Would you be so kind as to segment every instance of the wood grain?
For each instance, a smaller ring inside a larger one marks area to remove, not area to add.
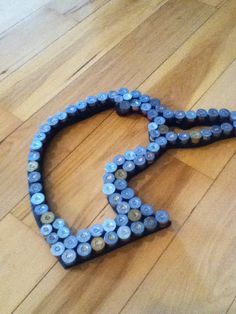
[[[65,276],[61,277],[61,273],[58,267],[50,271],[33,293],[34,296],[38,295],[38,291],[45,291],[44,287],[50,285],[50,294],[41,293],[41,296],[35,304],[35,298],[30,296],[22,304],[19,309],[19,313],[30,312],[46,312],[55,313],[59,311],[66,313],[86,312],[87,313],[118,313],[129,298],[143,279],[146,273],[160,256],[162,251],[171,240],[211,183],[211,180],[195,171],[172,157],[164,156],[157,163],[133,180],[131,185],[137,190],[141,192],[141,197],[149,201],[157,208],[168,208],[174,219],[172,227],[165,232],[154,235],[123,248],[117,252],[112,253],[105,257],[99,258],[98,262],[94,263],[93,261],[86,266],[79,266],[77,272],[73,271],[69,271]],[[74,211],[74,216],[76,215],[80,218],[79,225],[80,227],[89,225],[93,215],[100,214],[95,206],[91,212],[90,208],[81,208],[81,197],[84,193],[81,190],[74,198],[74,204],[80,202],[79,210]],[[109,207],[94,220],[97,222],[114,215]],[[75,290],[83,294],[83,300],[75,300],[73,296]],[[56,281],[54,287],[51,281],[52,276],[55,277],[59,276],[60,282]],[[85,175],[77,174],[81,181],[85,182]],[[181,176],[183,184],[176,187],[176,182],[178,182]],[[63,216],[68,216],[68,207],[64,209]],[[94,190],[95,182],[90,183],[90,190]],[[156,177],[161,184],[157,190],[156,186],[157,182]],[[58,292],[61,296],[60,300],[55,297]],[[57,188],[55,194],[59,192],[58,187],[58,183],[56,183]],[[67,195],[67,202],[72,195]],[[186,195],[192,196],[186,199]],[[102,193],[99,191],[102,200]],[[103,289],[99,290],[102,285]],[[50,302],[53,298],[54,302]]]
[[[233,139],[200,149],[170,151],[161,157],[155,164],[132,180],[131,184],[144,200],[159,208],[167,208],[170,212],[173,222],[170,228],[68,271],[64,270],[50,253],[48,246],[40,235],[30,208],[25,169],[30,142],[39,125],[54,113],[89,95],[127,85],[131,89],[140,88],[142,92],[157,96],[173,108],[185,109],[204,107],[226,107],[236,111],[235,77],[236,71],[236,5],[234,0],[160,0],[154,1],[134,0],[37,0],[32,2],[11,0],[0,4],[1,17],[0,24],[1,69],[0,96],[0,241],[0,312],[5,314],[12,313],[63,313],[100,314],[135,313],[210,314],[235,313],[236,305],[235,266],[235,214],[236,200],[234,191],[236,162],[235,143]],[[117,154],[141,144],[147,144],[147,121],[137,116],[119,117],[114,111],[109,110],[76,125],[69,127],[57,135],[48,148],[45,160],[46,189],[51,206],[75,229],[103,221],[105,217],[115,217],[101,191],[103,170],[106,163]]]
[[[92,14],[96,11],[101,7],[110,1],[111,0],[92,0],[94,1],[84,0],[79,1],[75,0],[69,0],[65,1],[57,0],[51,0],[46,6],[55,10],[61,14],[71,17],[79,22],[83,20],[88,16]]]
[[[16,117],[11,113],[4,109],[0,107],[0,142],[12,132],[19,126],[22,124],[22,121]]]
[[[235,152],[236,150],[236,144],[233,139],[229,139],[222,142],[216,143],[206,148],[200,148],[199,150],[185,151],[179,150],[173,153],[176,157],[190,165],[196,169],[207,175],[212,178],[216,178],[222,169]],[[219,109],[226,107],[232,110],[236,109],[235,101],[236,97],[235,89],[231,89],[231,83],[234,79],[236,74],[236,62],[234,61],[220,77],[216,81],[212,86],[203,96],[196,104],[192,109],[205,108],[210,108],[215,107]]]
[[[0,261],[1,266],[0,271],[0,309],[1,313],[9,313],[14,309],[24,296],[28,294],[31,290],[48,270],[55,262],[52,256],[47,255],[48,247],[42,243],[42,239],[33,233],[30,229],[20,222],[9,213],[0,223],[1,234],[0,241],[1,252]]]
[[[167,5],[162,7],[131,35],[126,37],[122,43],[103,57],[95,64],[91,67],[59,94],[44,108],[35,115],[21,127],[10,137],[4,142],[0,148],[0,154],[6,156],[0,160],[0,169],[2,169],[2,175],[3,185],[0,181],[0,190],[3,196],[6,200],[4,207],[1,211],[1,216],[17,204],[27,193],[27,188],[26,184],[19,184],[25,171],[25,151],[27,151],[32,135],[38,125],[48,116],[56,112],[66,104],[77,100],[87,94],[97,93],[100,90],[107,90],[109,85],[116,89],[119,85],[128,84],[132,89],[141,84],[142,80],[151,74],[154,67],[159,66],[163,60],[167,58],[177,47],[181,45],[186,38],[207,19],[212,12],[212,8],[209,8],[202,4],[193,2],[177,1],[172,1]],[[162,24],[163,31],[159,29],[158,34],[151,32],[153,27],[157,27]],[[8,166],[11,165],[11,173],[18,173],[17,178],[13,175],[9,177]],[[6,190],[5,179],[10,183]],[[147,52],[149,55],[149,60],[144,59]],[[18,144],[18,138],[21,138],[21,148]],[[174,31],[178,27],[178,37]],[[13,159],[14,165],[8,162]],[[186,25],[181,21],[186,19]],[[151,44],[153,49],[148,49]],[[155,41],[157,35],[159,40]],[[115,69],[116,76],[112,70]],[[165,39],[168,34],[168,41]],[[163,33],[165,29],[166,37]],[[143,59],[143,63],[139,62]],[[144,42],[144,37],[147,42]]]
[[[157,307],[159,313],[200,313],[221,313],[225,313],[229,305],[233,300],[235,296],[236,286],[236,269],[234,261],[236,250],[236,234],[235,230],[236,216],[235,183],[236,184],[235,168],[236,164],[236,156],[234,156],[227,165],[223,172],[215,181],[207,194],[195,209],[191,216],[166,251],[147,276],[130,301],[125,307],[121,313],[156,313]],[[142,302],[139,301],[141,297]]]
[[[89,68],[133,30],[159,8],[162,2],[161,0],[153,0],[149,2],[149,6],[146,6],[146,0],[136,0],[131,10],[127,10],[128,0],[112,0],[69,32],[45,50],[39,55],[31,60],[23,67],[3,82],[0,89],[0,101],[2,105],[23,120],[27,119],[35,112],[45,105],[51,99]]]
[[[18,68],[49,45],[54,41],[65,33],[76,24],[75,20],[69,18],[59,14],[47,8],[43,7],[6,32],[0,41],[0,79],[2,79]],[[23,47],[20,50],[19,47]]]

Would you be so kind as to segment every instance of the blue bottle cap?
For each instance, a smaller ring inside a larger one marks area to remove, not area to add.
[[[158,115],[157,111],[154,109],[150,109],[147,113],[147,117],[149,121],[154,121],[154,120]]]
[[[178,134],[178,138],[179,138],[181,144],[185,144],[189,141],[190,137],[189,133],[187,132],[182,132]]]
[[[49,242],[47,243],[51,245],[56,243],[57,242],[59,238],[57,234],[55,232],[52,232],[46,237],[46,241]]]
[[[52,232],[52,228],[53,229],[51,224],[43,224],[45,225],[41,226],[40,231],[43,236],[47,236]]]
[[[59,121],[57,116],[52,116],[48,118],[48,123],[50,126],[54,126],[54,127],[58,125]]]
[[[129,200],[129,204],[131,209],[137,209],[141,207],[142,203],[141,199],[138,197],[136,196],[134,197]]]
[[[208,115],[206,110],[204,109],[198,109],[196,112],[197,118],[199,118],[199,120],[203,120],[203,119],[207,118]]]
[[[177,120],[183,120],[186,116],[185,112],[181,110],[177,110],[177,112],[176,110],[174,114],[176,119]]]
[[[40,153],[36,151],[30,151],[28,158],[29,161],[39,161],[41,157]]]
[[[171,110],[167,109],[163,111],[163,117],[168,120],[169,120],[174,118],[174,112]]]
[[[95,105],[96,105],[97,101],[97,98],[94,96],[88,96],[86,100],[89,106],[92,107]]]
[[[128,88],[123,87],[118,90],[118,94],[123,96],[125,94],[129,92]]]
[[[108,95],[108,99],[109,97],[112,101],[118,94],[117,91],[109,91]]]
[[[51,253],[55,256],[61,256],[63,253],[65,249],[65,248],[64,244],[60,242],[57,242],[51,246]]]
[[[40,216],[45,213],[49,211],[48,205],[46,204],[42,204],[40,205],[36,205],[38,206],[34,207],[34,213],[39,216]]]
[[[130,208],[130,207],[129,203],[128,203],[124,201],[120,202],[117,206],[116,209],[119,214],[127,214],[129,212]]]
[[[131,93],[133,98],[139,98],[141,96],[141,92],[137,90],[133,90]]]
[[[125,161],[125,157],[122,155],[118,155],[114,157],[113,162],[118,166],[119,166],[123,165]]]
[[[120,239],[126,241],[124,240],[128,240],[131,236],[131,231],[130,227],[126,226],[120,226],[117,231],[117,234]]]
[[[33,194],[37,193],[42,192],[43,188],[42,184],[40,183],[32,183],[32,185],[31,183],[29,187],[29,191],[32,195]]]
[[[140,221],[135,222],[131,223],[131,229],[132,233],[136,236],[141,236],[143,233],[145,228],[144,227],[144,223]]]
[[[80,257],[85,257],[85,258],[89,256],[91,254],[92,248],[90,244],[88,243],[81,243],[78,245],[77,252]]]
[[[113,173],[105,173],[105,175],[103,177],[103,182],[106,183],[113,183],[115,181],[115,177]]]
[[[147,95],[141,95],[139,98],[142,103],[148,103],[150,101],[150,97]]]
[[[170,221],[170,217],[168,212],[164,210],[158,210],[155,215],[156,220],[158,224],[161,228],[165,227],[169,222]]]
[[[127,225],[128,223],[128,219],[127,215],[123,214],[118,214],[115,219],[116,223],[118,227],[121,226]]]
[[[137,99],[133,99],[130,104],[131,105],[131,109],[135,112],[139,111],[141,105],[141,101]]]
[[[105,242],[108,246],[112,246],[116,245],[118,241],[118,237],[116,232],[114,231],[109,231],[111,232],[106,232],[104,236],[104,240]]]
[[[187,120],[192,121],[194,121],[196,119],[197,115],[195,111],[189,110],[190,111],[186,111],[185,115],[186,115]]]
[[[64,264],[69,265],[71,265],[75,263],[77,257],[76,252],[72,249],[66,249],[63,253],[61,257],[62,260]]]
[[[135,165],[133,161],[129,160],[127,160],[123,165],[123,169],[128,173],[132,173],[135,169]]]
[[[67,114],[70,115],[75,115],[76,114],[78,110],[76,106],[74,105],[69,105],[66,109]]]
[[[225,135],[229,135],[233,130],[233,128],[232,124],[228,123],[224,122],[226,123],[222,123],[221,126],[221,128],[223,132]]]
[[[41,180],[41,173],[36,171],[32,172],[31,171],[28,175],[28,181],[31,183],[35,183]]]
[[[57,113],[57,117],[59,121],[64,121],[68,118],[68,114],[64,111],[63,112],[59,112]]]
[[[56,229],[60,229],[60,228],[65,226],[66,225],[64,220],[60,218],[56,218],[53,223],[53,227]]]
[[[114,173],[117,169],[117,164],[112,162],[110,162],[106,164],[105,169],[107,172]]]
[[[102,235],[104,231],[103,226],[100,224],[96,224],[92,226],[92,228],[91,226],[89,230],[92,236],[94,237],[98,237],[102,236]]]
[[[166,123],[166,119],[161,116],[157,116],[154,120],[154,121],[158,126],[163,125]]]
[[[137,156],[145,156],[146,152],[146,148],[143,146],[139,146],[134,150]]]
[[[57,232],[57,234],[59,237],[59,238],[63,239],[67,238],[70,234],[70,229],[68,227],[64,226],[63,226],[59,228]]]
[[[142,103],[140,108],[143,113],[146,114],[147,114],[148,111],[151,110],[151,104],[149,103]]]
[[[106,101],[108,98],[108,94],[103,92],[101,93],[99,93],[97,97],[98,101],[102,102],[102,103]]]
[[[46,134],[42,132],[39,132],[35,134],[34,139],[34,140],[38,141],[37,140],[43,143],[44,141],[45,143],[46,138]]]
[[[49,124],[45,123],[46,124],[42,124],[40,127],[40,131],[45,133],[49,133],[51,130],[51,126]]]
[[[222,131],[221,127],[217,125],[213,125],[211,128],[212,133],[215,138],[219,137],[222,133]]]
[[[176,133],[172,131],[171,131],[167,133],[166,136],[167,141],[171,144],[174,144],[176,141],[178,137]]]
[[[65,248],[69,249],[73,249],[78,245],[78,241],[76,237],[77,236],[71,235],[70,235],[66,238],[65,238],[64,242]]]
[[[31,203],[34,205],[39,205],[43,203],[44,203],[45,199],[45,195],[42,193],[36,193],[32,195],[31,198]]]
[[[165,149],[167,145],[167,141],[166,137],[163,137],[161,136],[156,139],[155,138],[155,142],[161,147],[159,148]]]
[[[116,207],[122,200],[121,194],[117,193],[113,193],[113,194],[109,196],[108,200],[110,204],[112,207]]]
[[[105,232],[114,231],[116,227],[116,223],[114,219],[105,219],[103,223],[103,228]]]
[[[134,164],[139,167],[141,167],[145,166],[146,162],[146,158],[143,156],[137,156],[134,160]]]
[[[147,151],[145,155],[145,159],[147,160],[148,164],[153,163],[153,162],[155,159],[155,154],[153,152]]]
[[[115,191],[115,185],[111,183],[105,183],[103,186],[103,193],[108,196],[114,193]]]
[[[124,190],[127,186],[127,181],[123,179],[118,179],[116,180],[115,180],[114,184],[117,190],[119,191]]]
[[[210,129],[204,128],[206,129],[202,129],[201,132],[203,139],[204,140],[210,140],[212,136],[212,131]]]
[[[87,107],[88,106],[86,101],[79,101],[76,105],[77,109],[81,112],[82,112],[86,111]]]
[[[140,209],[143,216],[150,216],[154,214],[154,210],[152,206],[148,204],[143,204]]]
[[[157,123],[153,122],[152,122],[148,124],[148,129],[149,131],[156,130],[158,126]]]
[[[146,230],[147,228],[147,231],[154,231],[157,227],[157,222],[155,218],[156,217],[150,216],[146,217],[144,220],[144,225]]]
[[[82,229],[78,231],[76,235],[76,236],[78,240],[78,241],[82,243],[87,242],[89,241],[91,237],[91,232],[90,234],[89,230],[86,229]]]
[[[131,100],[132,98],[132,94],[130,93],[127,93],[123,94],[123,99],[127,101]]]
[[[135,195],[135,193],[133,189],[131,188],[127,188],[121,191],[121,197],[126,200],[128,200],[134,197]]]
[[[154,153],[155,154],[156,154],[160,151],[160,147],[159,144],[158,144],[155,142],[148,144],[147,149],[148,150]]]
[[[125,152],[124,156],[126,160],[131,161],[135,159],[136,155],[136,154],[133,150],[129,150]]]
[[[41,150],[41,149],[43,145],[41,141],[39,140],[35,140],[37,139],[33,140],[30,146],[31,150],[37,151]]]

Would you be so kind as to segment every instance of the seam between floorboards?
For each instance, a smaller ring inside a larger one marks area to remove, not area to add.
[[[118,313],[122,313],[122,312],[139,289],[150,273],[153,269],[158,263],[160,259],[165,253],[171,244],[175,239],[180,232],[188,221],[190,217],[197,207],[207,194],[210,190],[220,175],[226,167],[230,161],[231,161],[235,154],[234,153],[216,177],[209,186],[206,191],[193,208],[190,212],[189,214],[183,222],[183,223],[176,233],[167,245],[163,251],[154,263],[150,269],[146,274],[143,279],[132,294],[128,299],[127,301]]]

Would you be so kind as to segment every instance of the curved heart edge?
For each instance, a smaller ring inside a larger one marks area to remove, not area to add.
[[[129,92],[125,87],[119,90],[88,97],[86,101],[80,101],[76,104],[68,106],[64,112],[60,112],[48,119],[47,123],[42,125],[32,141],[28,165],[28,180],[33,214],[42,234],[50,245],[52,254],[56,256],[64,268],[69,268],[105,254],[136,240],[165,228],[171,224],[169,215],[165,210],[149,211],[151,205],[144,204],[132,189],[123,182],[128,180],[151,165],[169,148],[192,148],[207,145],[219,140],[236,136],[236,114],[225,109],[220,113],[214,109],[207,111],[203,110],[198,114],[193,111],[173,111],[161,103],[159,99],[143,95],[138,91]],[[67,126],[88,118],[97,113],[114,107],[119,115],[126,115],[131,112],[143,114],[149,120],[148,129],[150,143],[145,147],[140,146],[133,150],[127,151],[123,156],[124,162],[117,165],[114,161],[107,164],[104,182],[103,192],[107,195],[108,201],[117,214],[116,219],[111,222],[108,218],[101,227],[103,231],[96,234],[95,230],[87,229],[79,230],[75,237],[62,218],[57,217],[49,207],[46,201],[46,196],[43,186],[43,175],[41,171],[44,153],[47,146],[55,134]],[[180,127],[185,130],[199,125],[204,126],[213,126],[209,131],[197,131],[176,133],[170,127]],[[118,170],[122,169],[124,178],[116,176]],[[125,220],[125,225],[118,224],[118,218]],[[125,203],[123,207],[124,214],[119,206],[121,202]],[[118,180],[120,185],[118,190],[116,184]],[[135,208],[129,207],[131,203],[137,207]],[[154,226],[148,225],[147,221],[151,222]],[[124,234],[118,231],[122,229]]]

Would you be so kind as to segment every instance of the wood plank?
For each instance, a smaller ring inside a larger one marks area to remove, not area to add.
[[[111,86],[115,88],[128,82],[129,88],[135,88],[159,65],[181,45],[185,39],[205,21],[212,12],[212,9],[195,1],[178,0],[169,2],[154,14],[139,28],[129,36],[127,36],[123,42],[89,69],[49,103],[47,107],[37,113],[33,118],[28,121],[1,145],[0,150],[0,154],[2,155],[0,167],[2,172],[0,188],[2,198],[5,200],[3,209],[0,210],[2,215],[12,209],[26,194],[27,189],[26,184],[22,184],[22,178],[25,174],[25,166],[23,162],[33,133],[38,125],[49,115],[54,113],[68,103],[91,93],[96,93]],[[62,150],[59,157],[64,158],[65,155]],[[21,147],[19,147],[18,138],[21,138]],[[149,55],[148,61],[146,58],[147,50]],[[153,29],[157,29],[157,33],[152,32]],[[176,34],[176,29],[178,29],[178,37]],[[139,62],[143,59],[143,63]]]
[[[3,32],[31,14],[42,6],[46,4],[49,0],[36,0],[32,1],[24,0],[19,1],[15,0],[9,0],[7,1],[1,1],[0,4],[1,19],[0,22],[0,33],[2,33]]]
[[[236,151],[236,142],[234,138],[233,139],[225,140],[206,147],[194,150],[180,150],[173,152],[174,156],[191,166],[205,174],[215,179],[219,173],[228,161]],[[234,80],[236,73],[236,60],[231,65],[223,74],[203,96],[196,104],[193,108],[195,110],[199,108],[210,108],[215,107],[219,109],[225,107],[231,110],[236,110],[236,92],[234,88],[232,88],[232,83]]]
[[[236,58],[236,18],[236,2],[233,0],[228,1],[197,31],[169,58],[146,80],[142,86],[144,90],[153,95],[157,95],[165,103],[174,108],[184,109],[191,108],[214,83],[217,79]],[[235,98],[227,98],[227,94],[221,90],[219,94],[223,95],[219,102],[215,96],[211,101],[209,97],[207,101],[213,105],[221,104],[230,106],[235,102]],[[232,89],[229,94],[232,95]],[[201,105],[201,102],[196,105]],[[225,102],[223,100],[225,95]]]
[[[80,22],[86,18],[88,16],[92,14],[101,7],[110,1],[111,0],[95,0],[91,1],[87,0],[69,0],[65,1],[57,0],[51,0],[47,5],[47,7],[51,8],[64,15],[69,16]]]
[[[68,17],[61,15],[50,9],[43,7],[8,31],[4,33],[4,35],[0,41],[0,79],[2,79],[17,69],[26,62],[45,48],[75,25],[76,21]]]
[[[21,125],[22,121],[16,117],[11,113],[6,110],[0,107],[0,142],[6,137],[19,126]]]
[[[202,2],[215,7],[219,7],[226,1],[224,0],[199,0]],[[225,0],[227,1],[229,0]]]
[[[64,37],[57,41],[39,56],[28,63],[3,82],[0,91],[0,98],[1,104],[23,120],[28,119],[32,114],[43,106],[53,97],[78,77],[84,71],[112,48],[119,43],[121,39],[130,34],[125,40],[121,47],[113,48],[120,54],[115,54],[108,64],[104,65],[101,73],[105,76],[104,72],[110,70],[111,62],[115,66],[118,61],[122,62],[123,69],[117,68],[116,73],[120,73],[116,83],[129,70],[130,76],[135,81],[139,75],[139,81],[145,79],[145,74],[139,70],[140,59],[138,57],[146,52],[149,44],[151,48],[148,52],[147,69],[151,63],[158,59],[162,62],[167,58],[166,50],[173,51],[216,10],[195,1],[169,1],[158,11],[161,1],[149,1],[148,7],[145,0],[140,0],[133,3],[132,10],[127,10],[129,0],[113,1],[103,7],[72,30]],[[151,15],[157,11],[147,23],[136,31],[135,28]],[[174,29],[170,22],[178,28],[179,37],[175,35]],[[135,76],[131,68],[131,61],[136,65]],[[132,84],[131,79],[122,80],[119,84],[126,83]],[[109,81],[105,83],[107,88],[111,88],[114,83]],[[132,56],[132,60],[122,60],[128,54]],[[184,23],[175,17],[185,18]],[[93,72],[92,76],[97,78],[97,73]],[[154,33],[152,25],[157,26]],[[156,48],[157,57],[153,55]],[[156,24],[158,19],[162,24]],[[160,45],[155,42],[158,38]],[[134,49],[138,49],[136,55]],[[160,48],[163,43],[163,49]],[[116,18],[114,23],[114,15]]]
[[[27,295],[30,291],[45,274],[55,261],[47,252],[48,249],[45,243],[27,227],[22,223],[20,222],[9,213],[0,223],[1,234],[0,241],[1,254],[0,257],[0,313],[11,313],[12,311],[26,294]]]
[[[38,312],[55,313],[59,311],[69,313],[118,313],[139,284],[173,237],[209,186],[213,181],[172,157],[166,155],[137,178],[133,179],[131,185],[139,191],[142,198],[155,205],[156,208],[168,208],[173,218],[173,226],[167,230],[139,241],[110,254],[80,266],[73,270],[69,270],[66,274],[62,274],[59,266],[54,267],[19,307],[16,313]],[[84,212],[80,203],[74,214],[80,218],[78,225],[83,226],[88,225],[99,206],[94,207],[91,214],[87,208]],[[106,217],[112,217],[113,213],[108,205],[95,222],[100,222]],[[74,199],[74,203],[83,202],[84,191],[80,191]],[[68,218],[67,212],[68,207],[64,208],[62,213]],[[57,181],[55,194],[59,193],[60,188]],[[84,295],[81,299],[74,296],[79,294]],[[90,184],[91,189],[95,186],[94,182]],[[67,204],[70,196],[66,193]],[[84,175],[79,178],[84,182]],[[64,189],[68,191],[65,184]],[[95,172],[95,182],[97,174]],[[88,185],[87,181],[84,185]]]
[[[235,297],[236,285],[236,267],[234,262],[236,251],[236,231],[235,227],[236,219],[236,203],[235,190],[236,178],[235,174],[236,162],[236,156],[234,156],[214,183],[209,191],[196,208],[187,222],[144,281],[122,312],[123,313],[156,313],[157,308],[159,313],[224,313]]]
[[[229,307],[227,312],[225,313],[229,314],[233,314],[236,313],[236,296],[233,302]]]

